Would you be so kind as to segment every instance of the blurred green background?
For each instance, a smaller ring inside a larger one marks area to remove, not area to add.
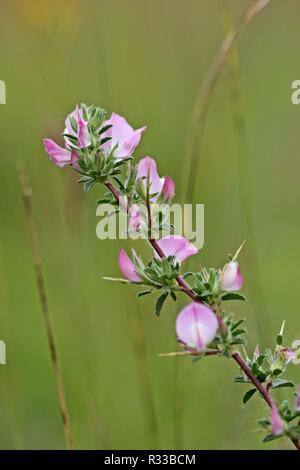
[[[243,385],[231,383],[237,367],[229,360],[210,358],[193,365],[188,358],[159,358],[157,353],[177,350],[173,323],[180,305],[168,303],[159,320],[153,314],[153,298],[137,300],[134,289],[104,281],[101,276],[118,276],[117,255],[120,241],[101,241],[96,238],[96,201],[101,194],[101,187],[85,195],[71,170],[60,170],[51,163],[43,151],[42,137],[58,138],[66,116],[78,102],[94,103],[125,116],[135,128],[147,125],[148,129],[135,153],[136,159],[149,154],[158,160],[160,174],[171,174],[176,181],[177,201],[182,200],[188,164],[186,153],[188,131],[193,104],[208,67],[224,36],[224,2],[220,0],[11,0],[0,4],[0,77],[7,85],[7,104],[0,106],[1,137],[0,258],[0,338],[7,344],[7,365],[0,366],[0,448],[64,448],[64,437],[34,274],[16,166],[19,160],[26,161],[34,193],[33,200],[47,290],[76,448],[89,449],[179,448],[220,449],[290,448],[289,444],[280,441],[263,446],[255,429],[264,409],[263,401],[253,399],[245,409],[241,402]],[[299,0],[273,0],[249,28],[238,43],[241,105],[246,128],[246,139],[237,134],[233,118],[236,104],[230,94],[230,75],[226,66],[213,93],[202,146],[194,202],[205,203],[205,246],[196,260],[202,264],[220,266],[245,238],[248,242],[241,258],[248,303],[234,305],[237,314],[246,316],[251,352],[258,341],[261,348],[272,343],[283,319],[287,320],[287,343],[300,337],[298,286],[300,253],[299,186],[300,165],[299,144],[300,108],[291,104],[291,82],[299,78],[300,4]],[[243,0],[226,1],[234,24],[248,3]],[[300,368],[292,365],[291,376],[300,382]],[[139,250],[147,257],[148,249],[139,245]]]

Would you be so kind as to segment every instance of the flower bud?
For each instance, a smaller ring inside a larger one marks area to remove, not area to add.
[[[272,434],[276,436],[280,436],[282,434],[283,430],[283,424],[278,410],[277,407],[273,401],[271,409],[271,422]]]
[[[296,411],[300,411],[300,383],[297,387],[296,396],[295,409]]]
[[[193,302],[185,307],[178,315],[176,321],[176,333],[179,340],[189,348],[195,349],[202,352],[214,338],[218,328],[218,322],[216,317],[212,310],[201,303]]]
[[[231,261],[225,265],[221,273],[220,279],[221,281],[221,287],[223,291],[236,291],[240,290],[243,284],[243,279],[240,270],[238,262],[234,261]]]
[[[161,193],[162,197],[164,201],[168,202],[174,197],[175,193],[175,184],[171,177],[170,176],[166,176],[164,180],[164,181]]]

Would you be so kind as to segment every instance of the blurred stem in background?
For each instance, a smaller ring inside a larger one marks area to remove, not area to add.
[[[153,393],[151,387],[151,382],[149,376],[149,367],[147,363],[147,356],[145,336],[145,332],[141,317],[140,304],[136,302],[136,308],[133,309],[135,314],[132,316],[132,309],[128,314],[130,325],[132,343],[136,361],[136,364],[141,396],[142,400],[143,408],[145,410],[148,430],[151,437],[150,448],[157,449],[158,443],[158,431],[156,413]]]
[[[249,273],[249,278],[251,279],[250,288],[254,305],[254,316],[258,334],[261,340],[267,327],[268,316],[260,281],[259,274],[260,273],[257,249],[257,243],[255,229],[255,221],[253,215],[253,207],[254,203],[253,192],[252,175],[247,133],[247,126],[245,114],[243,108],[242,90],[240,76],[239,56],[236,44],[233,44],[231,49],[227,56],[227,60],[229,72],[229,83],[233,123],[237,146],[237,164],[239,176],[238,184],[239,188],[241,215],[243,220],[245,238],[248,246],[248,250],[246,250],[247,262]],[[233,20],[227,0],[223,0],[223,20],[226,37],[229,35],[233,28],[232,24]]]
[[[216,84],[231,51],[242,34],[261,11],[269,4],[271,0],[250,0],[239,21],[236,28],[230,28],[227,33],[217,53],[209,67],[197,94],[192,110],[189,128],[187,134],[187,141],[185,161],[189,162],[187,177],[183,198],[183,203],[192,203],[194,199],[194,195],[197,178],[200,159],[203,136],[211,97]],[[243,165],[247,164],[244,149],[246,142],[244,131],[242,135],[235,125],[236,132],[239,132],[239,140],[241,153],[244,157],[243,159],[239,158],[240,188],[243,184],[243,179],[247,180],[245,189],[241,188],[242,194],[241,199],[245,216],[245,222],[246,238],[251,246],[251,254],[255,253],[255,248],[252,222],[251,205],[252,200],[248,196],[248,191],[249,181]],[[179,373],[178,357],[175,364],[175,414],[176,418],[175,427],[175,442],[177,446],[180,445],[180,437],[181,415],[180,405],[182,392],[180,383],[178,379]],[[251,266],[251,276],[255,279],[256,264],[251,258],[248,265]],[[262,329],[259,320],[259,315],[255,315],[260,336]],[[236,113],[235,121],[239,120],[238,125],[240,127],[240,120],[241,112],[238,118]],[[258,295],[257,302],[261,302],[261,296]],[[256,284],[254,288],[259,289]]]
[[[19,168],[20,182],[24,205],[25,214],[28,227],[28,232],[31,244],[32,256],[36,279],[45,326],[52,365],[54,372],[57,395],[60,407],[61,416],[63,422],[66,445],[69,450],[73,450],[73,442],[69,417],[66,402],[64,389],[60,367],[58,362],[57,349],[55,341],[54,333],[50,318],[48,302],[46,292],[41,260],[39,252],[37,232],[32,207],[32,190],[30,186],[27,172],[25,167],[23,166]]]
[[[204,129],[209,106],[212,93],[230,52],[241,35],[247,28],[255,17],[269,4],[271,0],[251,0],[242,15],[236,28],[229,31],[221,45],[206,74],[202,84],[196,97],[192,111],[190,125],[187,134],[187,145],[185,161],[190,162],[189,166],[185,192],[183,201],[189,203],[193,202],[195,186],[197,179],[203,136]]]

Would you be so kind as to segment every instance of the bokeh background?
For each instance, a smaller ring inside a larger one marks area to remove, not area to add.
[[[43,150],[42,137],[58,138],[66,115],[80,102],[97,104],[126,116],[134,127],[149,126],[134,156],[138,158],[149,154],[157,158],[160,174],[171,174],[176,181],[177,201],[183,200],[188,166],[187,142],[193,106],[207,70],[224,37],[224,17],[235,23],[248,3],[244,0],[51,0],[12,0],[0,2],[0,77],[7,85],[7,105],[0,105],[1,171],[0,200],[0,338],[7,344],[7,365],[0,367],[0,447],[12,449],[64,448],[64,437],[35,279],[16,167],[18,160],[26,161],[33,189],[33,201],[47,290],[76,448],[91,449],[177,448],[182,449],[265,449],[256,431],[256,419],[264,413],[262,400],[253,399],[246,408],[240,403],[244,386],[231,383],[237,368],[230,360],[211,358],[192,364],[189,358],[159,358],[158,353],[177,350],[173,323],[180,305],[169,302],[158,320],[153,313],[153,298],[137,299],[134,289],[104,281],[101,276],[118,276],[117,257],[120,241],[101,241],[96,238],[96,201],[102,193],[100,187],[84,195],[70,169],[60,170],[50,163]],[[291,104],[291,82],[299,78],[300,4],[299,0],[273,0],[239,40],[231,66],[224,68],[212,96],[202,145],[198,149],[199,161],[194,202],[205,203],[205,245],[195,263],[218,266],[246,239],[246,247],[241,257],[248,303],[230,305],[238,314],[247,317],[250,352],[259,341],[261,348],[272,343],[283,319],[287,319],[286,342],[300,338],[299,261],[300,257],[299,184],[300,165],[299,150],[300,107]],[[299,382],[300,368],[292,365],[290,375]],[[265,448],[290,448],[289,444],[278,441]],[[138,250],[147,258],[148,249],[139,244]]]

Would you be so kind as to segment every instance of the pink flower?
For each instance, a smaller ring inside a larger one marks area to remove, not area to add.
[[[165,201],[169,201],[174,197],[175,193],[175,184],[171,177],[166,175],[162,189],[162,192],[163,198]]]
[[[221,287],[223,291],[235,291],[240,290],[243,284],[243,279],[240,270],[239,265],[236,261],[232,261],[227,264],[224,267],[221,274]]]
[[[271,420],[272,434],[276,436],[278,436],[282,434],[283,430],[283,424],[280,415],[276,406],[274,402],[272,403],[271,412]]]
[[[300,411],[300,383],[297,387],[297,392],[295,393],[297,393],[295,405],[295,409],[296,411]]]
[[[66,128],[64,133],[66,133],[76,138],[78,143],[78,148],[84,148],[88,147],[91,143],[90,136],[88,130],[88,126],[87,122],[83,118],[81,109],[77,105],[76,108],[67,118],[65,124]],[[75,147],[71,140],[65,137],[66,146]],[[72,126],[71,120],[75,120],[75,125],[76,131]]]
[[[190,256],[194,255],[194,254],[198,253],[198,249],[193,245],[185,238],[181,236],[177,235],[171,235],[165,237],[161,239],[157,242],[159,246],[164,253],[166,257],[170,256],[174,256],[177,262],[180,263]],[[155,256],[159,256],[156,254],[155,252]]]
[[[49,139],[45,139],[43,140],[44,144],[46,153],[48,154],[51,160],[56,166],[61,167],[71,164],[71,151],[63,148],[56,144],[53,140]]]
[[[147,181],[149,181],[150,187],[150,193],[156,195],[152,197],[152,201],[156,201],[159,195],[162,194],[163,198],[168,201],[175,195],[175,185],[172,179],[168,176],[160,178],[158,174],[155,160],[148,156],[138,162],[137,178],[142,179],[146,188]]]
[[[212,310],[206,306],[200,303],[193,302],[184,308],[177,317],[176,322],[176,333],[180,341],[190,348],[196,349],[199,351],[203,351],[206,347],[215,337],[218,327],[218,322],[216,317]]]
[[[141,277],[137,274],[136,270],[136,266],[134,264],[130,259],[123,248],[119,252],[118,263],[121,271],[127,279],[133,282],[140,282],[142,281]]]
[[[129,208],[128,213],[129,220],[128,224],[130,229],[134,231],[138,231],[140,230],[141,218],[141,214],[139,206],[136,204],[134,204]]]
[[[111,139],[105,142],[102,146],[102,150],[108,155],[114,148],[113,154],[116,159],[122,159],[131,156],[138,144],[140,140],[142,133],[145,131],[146,127],[135,130],[129,125],[125,118],[115,113],[112,113],[111,117],[103,123],[103,127],[109,125],[113,126],[111,127],[101,135],[102,139],[106,137],[111,137]]]

